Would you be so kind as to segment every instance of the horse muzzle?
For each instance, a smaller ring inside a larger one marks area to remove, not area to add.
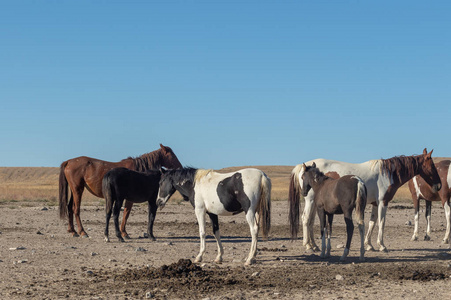
[[[158,198],[156,201],[157,208],[158,206],[161,209],[163,209],[166,203],[166,201],[162,198]]]
[[[432,186],[432,188],[433,192],[437,192],[441,189],[442,185],[443,184],[439,183]]]

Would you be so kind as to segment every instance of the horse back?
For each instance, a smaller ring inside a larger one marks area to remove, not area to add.
[[[132,202],[144,202],[149,200],[149,198],[156,198],[158,191],[161,174],[159,170],[150,170],[145,173],[135,171],[122,167],[118,168],[115,168],[107,172],[103,178],[103,191],[106,195],[109,191],[114,190],[114,194],[119,198],[126,199]]]

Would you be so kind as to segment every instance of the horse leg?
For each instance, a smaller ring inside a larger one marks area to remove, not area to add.
[[[123,212],[123,216],[120,229],[122,237],[126,239],[130,239],[130,237],[126,231],[126,223],[131,212],[131,209],[133,205],[133,202],[125,201],[124,211]]]
[[[321,235],[321,242],[322,240],[321,248],[321,252],[320,256],[321,258],[325,258],[325,254],[326,246],[325,237],[326,223],[325,211],[323,209],[317,208],[317,213],[319,218]]]
[[[326,257],[330,257],[331,247],[331,243],[332,227],[333,219],[334,215],[332,214],[327,214],[328,223],[327,240],[327,246]]]
[[[448,199],[444,204],[445,213],[447,226],[444,238],[442,241],[443,244],[447,244],[451,242],[450,241],[451,235],[450,237],[451,231],[451,214],[450,199]]]
[[[346,224],[347,237],[346,246],[344,250],[343,254],[340,259],[340,261],[344,262],[346,259],[349,253],[354,229],[354,225],[352,219],[352,213],[350,214],[346,214],[344,219]],[[360,231],[360,226],[359,229]]]
[[[155,203],[151,203],[151,201],[149,201],[148,204],[148,233],[149,237],[152,241],[156,241],[156,239],[153,233],[153,229],[154,221],[156,216],[157,208],[158,208]]]
[[[373,247],[371,242],[371,238],[375,225],[375,224],[377,217],[377,206],[373,205],[369,223],[369,226],[367,234],[365,237],[365,239],[364,243],[366,246],[366,250],[369,251],[374,251],[374,247]]]
[[[319,251],[319,248],[316,243],[314,237],[314,229],[315,215],[316,205],[317,204],[313,203],[313,208],[311,211],[311,216],[309,220],[308,227],[309,243],[313,251]]]
[[[74,227],[74,205],[73,194],[71,191],[70,199],[68,205],[68,232],[72,234],[73,237],[77,237],[79,236]]]
[[[120,243],[121,242],[125,242],[121,235],[121,233],[119,229],[119,216],[123,201],[124,200],[121,200],[117,199],[114,205],[113,212],[113,218],[115,226],[116,235]]]
[[[379,229],[377,241],[377,245],[379,246],[379,251],[384,252],[388,252],[388,251],[384,244],[383,239],[384,230],[385,224],[387,207],[381,199],[378,206],[378,223]]]
[[[426,207],[425,216],[427,224],[427,229],[426,234],[424,238],[425,241],[429,241],[431,239],[430,234],[431,236],[431,210],[432,202],[426,200]]]
[[[365,251],[364,242],[364,236],[365,226],[363,222],[362,224],[358,224],[358,226],[360,237],[361,244],[360,251],[360,261],[365,261],[364,255]]]
[[[305,246],[307,250],[311,250],[315,251],[319,250],[318,246],[315,244],[313,234],[313,227],[315,215],[315,209],[314,196],[313,191],[310,191],[308,195],[304,198],[305,202],[305,205],[302,216],[303,230],[303,246]]]
[[[419,232],[419,213],[420,203],[419,199],[415,194],[415,198],[413,198],[414,212],[415,210],[414,220],[415,224],[414,227],[414,231],[411,241],[416,241],[418,240]]]
[[[222,243],[220,237],[219,224],[218,219],[218,215],[209,213],[208,214],[212,223],[213,231],[217,244],[218,248],[218,252],[217,256],[214,261],[216,263],[222,263],[223,259],[222,257],[223,255],[223,250]]]
[[[106,206],[106,223],[104,235],[105,237],[105,242],[110,242],[109,237],[109,222],[111,217],[112,211],[112,207],[108,205],[108,201],[110,200],[105,200],[107,201]]]
[[[256,215],[255,217],[255,212],[251,209],[249,209],[246,215],[246,219],[249,225],[252,239],[251,243],[251,247],[248,258],[247,259],[245,263],[245,265],[251,265],[251,264],[255,263],[255,258],[257,250],[258,229],[258,225]]]
[[[197,263],[201,262],[206,249],[205,244],[206,244],[205,239],[206,235],[205,230],[205,225],[206,221],[205,218],[205,214],[206,212],[204,207],[197,207],[195,208],[195,212],[198,222],[199,226],[200,244],[200,251],[198,255],[195,260],[196,264]]]
[[[73,194],[74,199],[73,200],[73,210],[78,229],[78,232],[80,236],[85,238],[89,237],[87,233],[85,231],[82,224],[80,216],[80,211],[81,201],[83,190],[84,189],[78,189],[80,190],[76,190]]]

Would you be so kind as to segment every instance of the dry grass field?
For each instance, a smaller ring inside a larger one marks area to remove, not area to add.
[[[26,202],[28,200],[45,202],[49,205],[56,205],[58,200],[58,186],[59,168],[55,167],[0,167],[0,203]],[[294,166],[251,166],[262,170],[271,178],[272,184],[272,201],[287,200],[290,174]],[[410,201],[410,193],[406,185],[397,191],[394,202]],[[83,201],[103,203],[102,200],[85,191],[83,197]],[[237,170],[246,167],[229,167],[217,171],[224,173]],[[173,197],[173,201],[181,201],[181,196],[177,194]],[[434,158],[436,162],[446,158]]]

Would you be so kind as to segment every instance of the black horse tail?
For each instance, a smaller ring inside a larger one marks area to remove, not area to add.
[[[67,167],[68,161],[66,161],[61,164],[60,168],[59,183],[59,214],[61,219],[67,218],[68,214],[68,182],[64,172],[66,165]]]
[[[106,213],[111,213],[113,207],[113,203],[115,198],[115,190],[113,184],[111,184],[111,175],[110,177],[108,172],[103,178],[102,181],[102,191],[105,201],[105,207]]]
[[[366,206],[367,200],[367,190],[363,180],[356,176],[355,177],[358,181],[357,189],[356,202],[355,212],[356,216],[356,220],[359,225],[363,225],[364,223],[364,214]]]
[[[289,190],[289,194],[288,199],[290,208],[289,209],[289,217],[290,227],[291,239],[296,239],[298,234],[299,226],[300,204],[300,192],[301,190],[298,178],[299,178],[299,174],[303,166],[299,164],[292,171],[290,181]]]
[[[259,219],[258,223],[260,224],[262,230],[262,234],[265,239],[268,238],[269,233],[271,225],[271,180],[263,173],[261,180],[261,189],[259,203],[257,208],[258,216],[259,214]]]

